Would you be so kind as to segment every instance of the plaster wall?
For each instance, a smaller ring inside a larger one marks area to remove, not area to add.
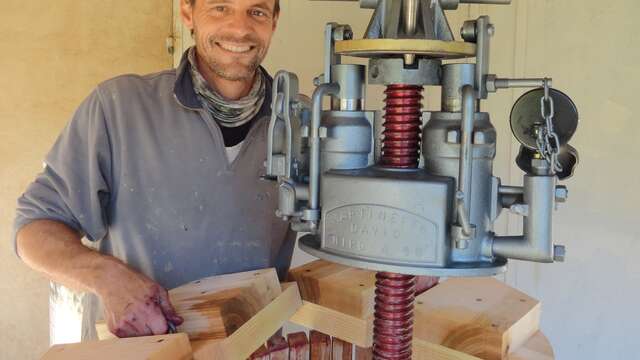
[[[170,67],[172,63],[171,56],[165,51],[165,38],[171,33],[172,19],[172,0],[147,0],[125,1],[121,0],[79,1],[65,0],[39,1],[3,0],[0,15],[0,48],[4,50],[0,58],[0,333],[0,360],[38,359],[49,346],[48,308],[48,282],[20,262],[14,254],[10,236],[16,200],[41,169],[44,156],[81,100],[101,81],[122,73],[147,73]]]

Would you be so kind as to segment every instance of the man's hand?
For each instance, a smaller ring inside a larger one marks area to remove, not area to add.
[[[105,306],[105,319],[111,332],[119,338],[167,334],[169,328],[167,321],[171,321],[175,325],[182,325],[183,319],[177,315],[175,310],[170,302],[167,291],[162,287],[147,277],[122,266],[117,268],[105,283],[105,287],[98,292]]]
[[[17,235],[17,251],[28,265],[44,274],[51,280],[80,291],[96,293],[102,300],[105,306],[105,318],[112,333],[119,337],[126,337],[163,334],[167,333],[169,320],[175,325],[182,325],[183,319],[177,315],[170,301],[166,290],[147,277],[134,271],[121,261],[114,257],[101,254],[86,247],[81,242],[81,234],[62,223],[49,220],[37,220],[21,228]]]
[[[418,295],[432,288],[437,285],[439,281],[439,277],[423,276],[416,276],[416,294]]]

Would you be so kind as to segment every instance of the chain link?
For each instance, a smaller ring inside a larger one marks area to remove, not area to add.
[[[541,115],[545,122],[543,126],[538,129],[536,143],[539,152],[551,166],[553,173],[560,172],[562,171],[562,167],[558,160],[558,156],[560,151],[560,144],[558,136],[554,131],[553,120],[555,113],[553,98],[550,95],[549,79],[545,79],[544,84],[544,94],[540,101],[541,107]]]

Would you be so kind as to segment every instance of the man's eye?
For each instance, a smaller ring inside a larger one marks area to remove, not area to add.
[[[225,12],[226,8],[225,6],[218,6],[214,7],[214,9],[216,12]]]
[[[252,16],[264,17],[268,15],[264,12],[260,10],[251,10],[251,12],[250,12]]]

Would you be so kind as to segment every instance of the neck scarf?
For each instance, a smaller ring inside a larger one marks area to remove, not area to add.
[[[195,92],[199,95],[200,100],[203,105],[210,113],[215,120],[222,126],[231,128],[240,126],[245,124],[252,120],[259,111],[264,103],[266,82],[263,70],[259,68],[252,88],[248,95],[238,100],[230,100],[226,99],[210,86],[197,67],[195,46],[188,50],[188,60],[190,64],[190,72],[193,82]]]

